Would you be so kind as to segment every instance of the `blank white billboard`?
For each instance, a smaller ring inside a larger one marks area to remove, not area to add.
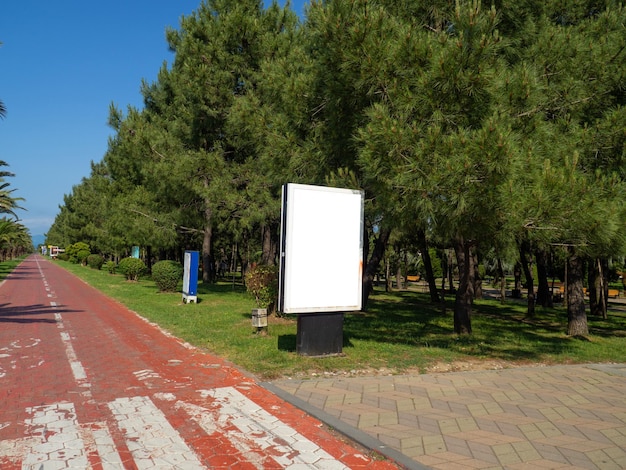
[[[361,310],[363,263],[363,191],[297,184],[288,184],[283,187],[280,278],[279,289],[279,310],[285,313],[341,312]]]

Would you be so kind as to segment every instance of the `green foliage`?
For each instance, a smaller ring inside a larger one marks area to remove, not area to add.
[[[152,278],[161,292],[169,292],[176,291],[178,285],[182,278],[183,272],[183,267],[179,262],[171,260],[163,260],[154,264],[152,268]]]
[[[107,261],[104,265],[106,271],[110,274],[115,274],[117,269],[117,264],[113,261],[109,260],[111,261]]]
[[[64,261],[69,261],[70,259],[69,255],[66,253],[60,253],[57,255],[57,259]]]
[[[259,265],[249,270],[245,277],[247,291],[254,297],[256,303],[259,308],[269,308],[276,303],[278,292],[278,279],[276,266]]]
[[[82,264],[89,255],[91,254],[89,245],[84,242],[77,242],[66,247],[65,252],[68,256],[69,261],[76,264]]]
[[[123,274],[127,280],[132,281],[138,281],[140,276],[146,272],[147,270],[145,263],[141,259],[130,257],[122,259],[119,263],[118,268],[119,273]]]
[[[90,254],[89,256],[88,254],[86,261],[88,266],[93,269],[100,270],[102,267],[104,263],[104,259],[101,255],[97,254]]]
[[[90,250],[83,250],[85,249],[78,251],[76,255],[77,262],[82,265],[86,265],[87,263],[87,259],[91,254]]]

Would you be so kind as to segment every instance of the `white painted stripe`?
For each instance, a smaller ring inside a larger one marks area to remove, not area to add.
[[[233,442],[235,440],[241,444],[253,445],[265,450],[270,448],[273,459],[286,468],[311,468],[331,470],[348,468],[314,443],[266,411],[233,387],[224,387],[211,390],[200,391],[203,396],[214,398],[220,409],[217,421],[220,432],[225,432]],[[240,432],[229,430],[229,424],[235,426]]]
[[[105,423],[91,424],[92,429],[91,432],[93,437],[93,441],[101,461],[102,469],[105,470],[119,470],[125,468],[112,438],[108,428]]]
[[[72,344],[70,334],[65,331],[60,331],[60,335],[65,348],[66,355],[68,359],[72,373],[77,384],[83,387],[90,387],[90,385],[87,381],[87,375],[81,362],[79,361]],[[65,328],[61,314],[56,311],[54,315],[57,322],[57,327],[62,330],[66,329]],[[56,307],[56,302],[51,302],[51,307]]]
[[[265,462],[267,458],[264,453],[260,452],[257,446],[252,445],[247,437],[242,433],[224,429],[220,429],[218,425],[227,426],[226,419],[221,420],[220,417],[214,417],[212,411],[206,408],[190,403],[178,401],[176,407],[183,410],[209,435],[216,433],[226,433],[228,436],[228,440],[231,445],[238,450],[242,458],[257,469],[261,470],[265,468]]]
[[[126,442],[138,469],[173,468],[179,468],[188,470],[205,468],[197,457],[167,420],[165,416],[148,397],[134,397],[132,398],[119,398],[109,403],[109,407],[117,420],[120,428],[124,432]]]
[[[25,409],[32,416],[24,421],[28,429],[25,435],[32,436],[32,440],[29,446],[25,447],[26,452],[22,461],[22,469],[37,469],[77,468],[86,469],[91,468],[87,458],[79,426],[77,422],[75,409],[73,403],[57,403],[57,404],[34,407]]]
[[[88,378],[82,364],[78,359],[73,347],[69,333],[62,331],[60,334],[65,347],[66,355],[69,361],[72,372],[77,383],[83,382]]]

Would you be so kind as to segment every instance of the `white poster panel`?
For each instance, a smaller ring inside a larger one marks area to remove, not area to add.
[[[283,187],[283,217],[281,229],[281,254],[279,308],[283,313],[301,313],[357,311],[361,309],[361,301],[363,266],[363,191],[296,184],[288,184]]]

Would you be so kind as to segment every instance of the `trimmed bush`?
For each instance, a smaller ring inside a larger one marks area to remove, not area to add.
[[[147,269],[143,261],[137,258],[128,257],[121,260],[118,266],[118,271],[125,276],[127,280],[132,281],[138,281],[139,277],[147,271]]]
[[[92,253],[88,250],[82,250],[77,253],[77,259],[79,264],[83,265],[83,266],[87,264],[87,259],[91,254]]]
[[[105,268],[107,272],[111,274],[115,274],[117,269],[117,264],[113,261],[107,261],[104,265]]]
[[[179,262],[171,260],[163,260],[154,264],[152,268],[152,278],[161,292],[172,292],[176,291],[179,282],[182,278],[183,272],[183,267]]]
[[[101,255],[97,254],[90,254],[87,258],[86,260],[89,267],[93,269],[99,270],[101,269],[103,264],[104,264],[104,259]]]
[[[246,286],[247,291],[253,296],[258,307],[272,309],[278,297],[278,278],[276,266],[260,265],[251,269],[245,276]]]
[[[84,264],[87,257],[91,254],[90,249],[88,244],[84,242],[77,242],[67,247],[65,252],[68,256],[70,262],[77,264]]]

